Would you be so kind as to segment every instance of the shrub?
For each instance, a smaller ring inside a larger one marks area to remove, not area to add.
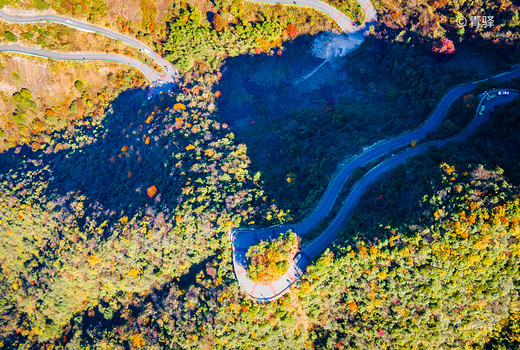
[[[77,102],[78,101],[74,100],[69,107],[69,110],[71,114],[76,114],[78,110],[78,107]]]
[[[4,34],[5,38],[9,41],[12,42],[16,42],[17,40],[17,39],[16,35],[9,31],[5,31]]]
[[[75,85],[76,89],[80,91],[83,90],[84,86],[84,83],[82,81],[78,80],[75,83]]]
[[[38,10],[43,11],[48,9],[50,5],[46,2],[43,0],[33,0],[34,3]]]

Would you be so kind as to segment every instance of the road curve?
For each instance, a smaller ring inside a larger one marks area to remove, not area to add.
[[[81,60],[88,55],[90,60],[101,60],[112,61],[130,65],[140,70],[151,83],[174,83],[178,76],[178,71],[171,63],[167,61],[150,48],[139,41],[135,39],[107,29],[73,19],[56,15],[18,16],[13,15],[0,11],[0,19],[11,22],[18,23],[49,22],[62,24],[82,31],[89,32],[98,33],[126,43],[136,48],[151,58],[164,69],[164,73],[157,72],[152,68],[137,60],[128,58],[124,59],[125,56],[109,54],[84,54],[80,53],[76,54],[69,53],[65,54],[56,52],[51,56],[50,51],[24,48],[20,51],[21,46],[11,45],[6,45],[0,46],[0,51],[5,51],[32,55],[35,56],[69,60]],[[137,66],[132,63],[139,62]],[[155,73],[150,73],[151,69]]]
[[[285,293],[295,281],[299,279],[312,259],[329,245],[342,227],[367,187],[385,173],[398,165],[403,163],[410,157],[420,153],[430,146],[441,146],[449,142],[466,139],[488,116],[495,105],[512,99],[519,94],[514,91],[508,96],[486,102],[486,113],[482,116],[477,115],[470,126],[462,133],[449,139],[431,142],[402,152],[383,161],[369,171],[353,187],[350,193],[342,205],[339,213],[323,233],[300,251],[285,274],[269,285],[257,284],[247,278],[247,264],[245,254],[250,246],[261,240],[273,238],[278,234],[291,229],[299,235],[304,235],[312,230],[331,210],[343,185],[351,175],[354,169],[375,160],[391,151],[423,138],[427,133],[436,129],[443,119],[450,105],[460,96],[476,87],[478,81],[457,87],[445,95],[429,119],[419,128],[412,132],[373,147],[354,158],[333,177],[324,195],[315,209],[307,218],[295,225],[275,226],[260,230],[233,230],[230,236],[232,241],[234,270],[240,285],[247,294],[260,301],[267,301],[276,299]],[[142,43],[134,39],[110,30],[56,15],[42,15],[27,17],[13,16],[0,10],[0,18],[9,21],[19,23],[42,22],[46,21],[63,24],[83,31],[99,33],[131,45],[142,51],[163,67],[165,71],[162,75],[138,60],[119,55],[96,53],[65,53],[36,49],[15,45],[0,45],[0,51],[11,52],[56,59],[73,60],[101,60],[117,62],[129,65],[141,71],[151,82],[172,83],[177,79],[178,73],[174,66]],[[330,16],[346,34],[362,37],[377,20],[376,12],[369,0],[357,0],[366,13],[367,20],[362,26],[358,26],[350,19],[338,10],[320,0],[249,0],[265,3],[302,5],[314,8]],[[505,81],[520,76],[520,68],[515,71],[501,74],[494,77],[497,81]]]
[[[309,255],[303,250],[299,253],[287,272],[278,280],[268,285],[254,283],[247,276],[247,263],[245,255],[249,247],[261,240],[269,239],[290,229],[300,236],[307,233],[326,217],[333,205],[343,185],[354,169],[382,156],[388,151],[383,147],[376,147],[362,154],[350,162],[331,182],[320,202],[313,212],[299,224],[287,226],[275,226],[260,230],[251,230],[245,229],[232,231],[230,236],[233,247],[233,258],[234,270],[240,285],[247,294],[256,299],[263,300],[272,300],[280,296],[302,275],[303,271],[314,255]],[[340,11],[324,2],[317,0],[248,0],[263,3],[297,5],[311,7],[329,15],[346,34],[361,42],[369,32],[370,26],[377,22],[377,14],[374,7],[369,0],[357,0],[358,4],[362,7],[366,15],[366,21],[362,26],[358,26]],[[394,145],[384,144],[393,149],[410,142],[404,139]],[[329,236],[324,233],[313,242],[327,242]]]
[[[149,81],[152,85],[153,84],[161,80],[162,75],[149,66],[136,59],[125,56],[113,54],[91,53],[64,53],[53,51],[39,49],[35,49],[17,45],[0,45],[0,52],[8,52],[52,59],[67,60],[88,61],[95,60],[116,62],[128,65],[133,67],[140,71]]]
[[[476,115],[471,125],[460,134],[451,138],[430,142],[423,145],[406,150],[383,161],[366,173],[353,187],[343,203],[339,212],[322,234],[303,248],[297,255],[284,275],[277,280],[268,285],[255,283],[247,277],[247,261],[245,255],[250,246],[262,240],[272,239],[280,233],[285,232],[290,229],[301,236],[311,231],[320,221],[326,217],[332,208],[344,184],[352,174],[353,170],[358,167],[363,166],[396,149],[410,144],[413,140],[418,141],[434,130],[440,125],[452,103],[463,94],[472,90],[484,79],[474,82],[458,86],[450,91],[443,97],[435,110],[427,121],[420,127],[414,131],[377,145],[355,157],[336,174],[329,184],[324,195],[313,212],[300,222],[292,225],[276,226],[258,230],[240,229],[233,230],[230,236],[233,247],[233,261],[235,273],[242,289],[251,297],[260,301],[268,301],[277,299],[285,293],[302,275],[310,261],[330,244],[344,225],[349,216],[367,187],[378,179],[383,174],[403,163],[410,157],[417,155],[431,146],[442,146],[449,142],[464,140],[488,117],[493,107],[497,104],[507,102],[518,96],[518,92],[512,92],[507,96],[500,96],[490,101],[482,101],[486,106],[486,113],[482,116]],[[520,68],[511,72],[503,73],[492,77],[498,82],[506,81],[516,77],[520,77]]]
[[[272,4],[299,5],[313,8],[331,17],[342,30],[344,32],[350,34],[361,33],[366,29],[368,30],[370,26],[377,22],[377,14],[374,7],[369,0],[357,0],[358,4],[362,7],[366,14],[366,22],[361,26],[356,25],[353,21],[339,10],[328,4],[322,1],[316,0],[247,0],[249,1]]]

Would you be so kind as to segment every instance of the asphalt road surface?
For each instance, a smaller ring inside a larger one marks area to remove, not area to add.
[[[289,228],[299,235],[303,235],[307,233],[326,217],[333,205],[343,185],[354,169],[378,158],[397,146],[388,141],[386,148],[374,148],[354,159],[338,174],[330,184],[315,210],[299,224],[288,226],[276,226],[261,230],[232,230],[231,237],[233,248],[233,258],[235,273],[241,287],[252,297],[259,300],[273,300],[282,295],[302,274],[305,268],[315,254],[309,256],[305,249],[299,253],[287,272],[278,280],[268,285],[254,283],[248,278],[246,273],[247,265],[245,254],[248,248],[259,241],[272,238],[281,232],[286,232]],[[319,0],[249,0],[262,3],[296,5],[314,8],[330,16],[346,34],[361,41],[369,31],[371,26],[377,23],[377,14],[370,0],[357,0],[358,4],[364,9],[366,16],[366,21],[362,26],[358,26],[349,18],[337,9]],[[323,246],[323,250],[333,238],[327,230],[314,241],[315,247]],[[406,144],[406,138],[396,143],[400,145]]]
[[[294,282],[299,279],[312,259],[329,245],[343,226],[367,187],[385,173],[431,146],[441,146],[449,142],[464,140],[480,125],[488,118],[494,106],[510,101],[520,94],[512,91],[506,96],[498,96],[488,101],[483,98],[482,104],[486,106],[482,116],[477,112],[472,124],[460,134],[452,138],[432,142],[409,149],[388,158],[377,165],[364,175],[354,186],[342,205],[340,211],[323,233],[300,251],[285,274],[269,285],[258,284],[247,278],[247,265],[245,254],[250,246],[262,240],[273,238],[277,235],[290,229],[299,235],[304,235],[312,230],[322,220],[326,217],[332,208],[344,184],[352,174],[353,170],[383,156],[396,149],[422,139],[430,132],[436,129],[442,121],[451,104],[463,94],[474,89],[479,81],[457,87],[446,94],[428,120],[416,130],[373,147],[354,158],[335,175],[329,184],[324,195],[312,213],[299,223],[293,225],[275,226],[259,230],[238,229],[232,231],[231,236],[233,247],[233,262],[236,275],[240,285],[247,294],[260,301],[274,300],[284,294]],[[165,69],[163,74],[139,61],[125,56],[99,53],[64,53],[31,48],[15,45],[0,45],[0,51],[12,52],[55,59],[74,60],[101,60],[117,62],[129,65],[141,71],[150,82],[175,83],[178,73],[174,66],[148,47],[134,39],[110,30],[56,15],[42,15],[27,17],[12,16],[0,10],[0,18],[7,21],[19,23],[42,22],[60,23],[83,31],[99,33],[126,43],[135,47],[150,57]],[[316,9],[330,16],[347,35],[364,37],[370,27],[377,22],[377,14],[369,0],[357,0],[360,6],[365,10],[367,22],[359,27],[350,19],[332,6],[317,0],[251,0],[257,2],[308,6]],[[493,77],[497,82],[506,81],[520,76],[520,69],[505,73]]]
[[[68,18],[56,15],[16,16],[0,11],[0,19],[11,22],[20,23],[45,22],[50,22],[63,24],[82,31],[89,32],[98,33],[126,43],[136,48],[151,58],[164,69],[163,73],[158,72],[141,62],[124,56],[119,55],[96,53],[87,54],[79,53],[60,53],[50,54],[51,51],[24,48],[24,47],[13,45],[0,45],[0,51],[8,52],[12,52],[56,59],[73,60],[101,60],[117,62],[129,65],[140,70],[151,83],[157,82],[164,83],[173,83],[177,80],[178,73],[177,69],[169,62],[164,59],[149,47],[137,40],[119,33],[100,27]]]
[[[249,296],[260,301],[268,301],[277,299],[285,293],[302,275],[310,261],[330,244],[345,224],[349,216],[367,187],[388,171],[405,162],[409,158],[422,152],[431,146],[442,146],[449,142],[461,141],[465,139],[480,125],[487,119],[495,106],[511,101],[519,93],[512,91],[506,96],[497,96],[488,102],[484,96],[480,104],[486,105],[484,114],[479,116],[478,109],[472,124],[460,134],[454,137],[443,140],[435,141],[411,148],[388,158],[377,165],[368,172],[355,184],[350,193],[343,203],[339,212],[322,234],[303,248],[294,259],[286,273],[277,280],[268,285],[255,283],[247,277],[247,263],[245,255],[250,246],[262,240],[270,239],[290,229],[301,236],[311,231],[320,221],[326,217],[332,208],[344,184],[352,174],[353,170],[395,150],[419,140],[438,127],[444,118],[451,104],[459,97],[465,93],[473,90],[480,81],[458,86],[444,96],[431,116],[421,127],[407,134],[377,145],[354,158],[333,178],[320,202],[312,213],[299,223],[292,225],[275,226],[258,230],[238,229],[232,231],[231,236],[233,248],[233,260],[235,273],[241,287]],[[498,82],[503,82],[520,76],[520,69],[511,72],[503,73],[493,77]]]
[[[310,7],[322,12],[331,17],[345,33],[351,34],[360,33],[366,28],[368,30],[370,26],[377,22],[377,14],[374,7],[369,0],[357,0],[358,4],[363,8],[366,14],[366,22],[362,26],[358,26],[348,17],[339,10],[331,6],[324,2],[316,0],[248,0],[250,1],[273,4],[277,4],[296,5]]]
[[[66,60],[87,61],[96,60],[116,62],[128,65],[133,67],[140,71],[150,82],[152,84],[162,80],[161,78],[162,74],[157,72],[152,68],[138,60],[125,56],[113,54],[93,53],[64,53],[39,49],[35,49],[17,45],[0,45],[0,51],[16,53],[39,57]]]

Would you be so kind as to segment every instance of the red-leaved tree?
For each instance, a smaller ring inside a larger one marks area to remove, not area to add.
[[[432,46],[432,53],[442,56],[450,56],[455,52],[455,48],[454,43],[450,40],[446,38],[442,38],[436,43]]]
[[[291,23],[287,25],[286,30],[288,34],[291,38],[295,38],[298,34],[298,31],[295,25]]]

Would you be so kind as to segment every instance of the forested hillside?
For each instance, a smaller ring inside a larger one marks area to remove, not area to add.
[[[268,214],[278,221],[284,215],[267,201],[258,187],[258,177],[248,172],[248,161],[245,146],[233,144],[233,135],[226,127],[210,119],[205,107],[211,96],[179,97],[177,102],[165,96],[155,104],[128,103],[129,100],[142,101],[144,96],[141,90],[130,90],[120,95],[111,105],[111,110],[100,124],[88,121],[74,127],[72,132],[52,135],[53,142],[42,151],[20,146],[2,155],[0,181],[2,189],[0,224],[4,233],[0,240],[2,275],[2,338],[12,341],[18,338],[48,340],[58,336],[73,316],[86,310],[103,310],[104,316],[113,315],[134,292],[143,296],[178,277],[195,272],[220,255],[229,256],[227,233],[233,227],[263,220],[263,215]]]
[[[503,42],[512,43],[518,39],[518,28],[520,21],[517,2],[508,0],[476,1],[453,1],[441,0],[431,1],[421,0],[413,1],[391,0],[375,0],[374,5],[380,15],[380,20],[387,29],[389,35],[399,34],[398,38],[403,39],[418,37],[437,39],[447,36],[456,40],[482,38],[486,40],[491,40],[495,43]],[[467,21],[460,21],[462,17]]]
[[[489,171],[481,166],[460,169],[442,162],[431,177],[435,184],[416,208],[415,219],[371,229],[369,240],[364,237],[365,232],[358,232],[358,239],[347,238],[352,244],[341,244],[323,255],[309,271],[301,285],[311,291],[303,296],[313,317],[324,321],[313,330],[319,346],[338,344],[360,348],[419,348],[483,346],[510,321],[517,322],[519,313],[518,278],[520,201],[518,191],[505,181],[501,171]]]
[[[5,57],[0,57],[1,76],[6,91],[0,92],[0,153],[19,145],[31,145],[34,149],[46,148],[52,141],[52,133],[56,131],[66,131],[67,127],[75,123],[81,124],[84,120],[93,119],[98,120],[102,118],[106,107],[123,90],[144,84],[145,80],[140,73],[117,64],[102,64],[93,62],[82,64],[16,56],[12,55]],[[99,72],[106,73],[102,76]]]
[[[262,172],[266,192],[289,209],[294,218],[304,218],[323,194],[332,174],[337,170],[339,164],[377,142],[391,138],[418,127],[428,118],[444,94],[456,85],[487,77],[510,69],[504,60],[497,59],[496,51],[490,51],[466,43],[458,45],[457,52],[449,61],[437,61],[431,54],[429,48],[368,38],[361,47],[344,58],[327,63],[310,78],[302,82],[301,78],[315,69],[322,61],[307,53],[312,48],[313,37],[303,36],[286,45],[287,50],[282,56],[250,55],[227,60],[217,87],[222,96],[217,101],[216,116],[223,122],[227,122],[239,141],[247,145],[252,169]],[[450,124],[446,123],[431,137],[438,139],[459,132],[472,119],[479,100],[478,94],[484,91],[468,94],[456,104],[461,112]],[[490,82],[485,88],[492,88],[494,83]],[[510,86],[518,88],[518,84]]]
[[[143,78],[115,67],[85,66],[103,78],[95,78],[78,68],[50,63],[46,72],[65,76],[71,92],[55,102],[60,108],[47,108],[45,97],[26,85],[30,80],[11,59],[0,60],[3,79],[10,79],[9,89],[0,93],[0,142],[0,241],[0,349],[445,349],[520,349],[520,139],[517,134],[520,117],[520,100],[497,108],[488,122],[464,142],[431,149],[389,172],[367,190],[342,232],[326,251],[311,263],[301,279],[280,299],[265,304],[252,301],[240,288],[233,270],[230,231],[237,227],[265,227],[291,221],[317,201],[334,168],[345,155],[340,143],[353,154],[379,140],[420,124],[450,86],[504,69],[518,56],[518,8],[509,1],[373,1],[382,20],[373,37],[338,67],[345,73],[338,80],[352,95],[333,95],[333,84],[313,94],[317,108],[273,122],[270,115],[243,123],[257,143],[252,151],[217,114],[227,93],[243,100],[245,95],[226,83],[222,62],[230,57],[248,54],[247,60],[288,55],[283,43],[298,36],[335,28],[330,19],[313,10],[236,1],[175,1],[171,7],[165,0],[116,1],[86,0],[64,1],[0,0],[0,4],[56,12],[121,31],[155,47],[185,73],[173,91],[152,92],[141,87]],[[280,276],[302,243],[290,230],[277,239],[250,247],[248,276],[263,283]],[[497,83],[488,82],[456,102],[440,132],[429,137],[443,137],[461,129],[474,115],[479,92]],[[59,32],[44,26],[23,30],[16,26],[4,29],[5,41],[59,46]],[[444,37],[466,46],[478,42],[480,51],[460,50],[448,61],[431,54],[431,45]],[[452,19],[478,14],[494,16],[498,29],[459,30]],[[270,153],[261,147],[268,142],[278,153],[264,163],[251,164],[254,152]],[[351,1],[335,0],[330,2],[363,21],[359,8]],[[283,138],[282,149],[252,126],[275,129]],[[251,116],[230,103],[235,119]],[[285,169],[281,177],[268,172],[271,166]],[[118,50],[120,44],[106,43],[106,51]],[[268,99],[255,104],[261,109],[274,101]],[[299,201],[290,191],[309,194]],[[265,78],[265,71],[255,70],[257,79]],[[295,104],[294,90],[289,89],[288,99]],[[271,78],[261,91],[273,89]],[[518,87],[518,81],[500,86]]]
[[[323,15],[310,9],[268,6],[260,7],[253,3],[226,0],[222,2],[201,1],[195,4],[176,0],[173,4],[163,1],[124,2],[92,0],[64,1],[20,1],[2,0],[0,5],[5,11],[13,13],[21,9],[30,13],[53,12],[110,28],[146,43],[168,58],[182,71],[188,74],[183,78],[189,82],[203,78],[207,71],[214,73],[225,58],[249,53],[282,52],[283,41],[292,39],[301,34],[311,33],[334,28],[334,24]],[[3,73],[1,77],[7,84],[0,93],[0,152],[20,144],[32,144],[36,147],[48,142],[49,134],[87,116],[102,116],[106,103],[124,89],[144,84],[145,80],[139,73],[114,64],[91,63],[87,64],[55,62],[33,58],[22,58],[15,56],[0,59],[0,65]],[[105,52],[134,56],[153,67],[153,62],[133,48],[116,41],[94,33],[85,33],[66,26],[52,23],[16,24],[0,21],[0,43],[29,45],[46,49],[71,52],[78,51]],[[346,12],[356,3],[350,2],[342,7]],[[28,70],[28,60],[33,68],[36,62],[36,69]],[[24,99],[17,99],[22,92]]]
[[[410,187],[395,187],[411,172],[429,171],[428,181],[417,183],[422,192],[410,204],[412,215],[401,220],[385,221],[396,205],[374,207],[374,202],[384,202],[369,191],[360,205],[363,217],[371,218],[371,224],[361,231],[355,226],[347,226],[344,237],[312,264],[298,285],[280,300],[266,304],[253,303],[240,291],[233,272],[227,233],[232,226],[260,222],[267,212],[282,219],[284,214],[272,207],[255,184],[259,178],[248,172],[244,146],[234,146],[232,134],[205,113],[203,99],[189,95],[176,101],[165,98],[154,107],[122,104],[129,95],[117,99],[103,124],[78,127],[73,139],[60,139],[51,152],[32,151],[25,146],[2,157],[2,183],[2,302],[2,343],[10,349],[24,343],[38,349],[45,344],[100,348],[275,348],[382,348],[468,346],[498,348],[498,343],[512,349],[518,342],[518,277],[520,201],[518,187],[509,185],[501,168],[491,171],[477,164],[454,165],[439,160],[437,153],[432,152],[385,177],[385,186],[399,197],[410,195]],[[490,123],[503,123],[519,117],[512,105],[496,112]],[[439,158],[461,157],[453,154],[454,145]],[[485,142],[485,134],[473,142]]]

